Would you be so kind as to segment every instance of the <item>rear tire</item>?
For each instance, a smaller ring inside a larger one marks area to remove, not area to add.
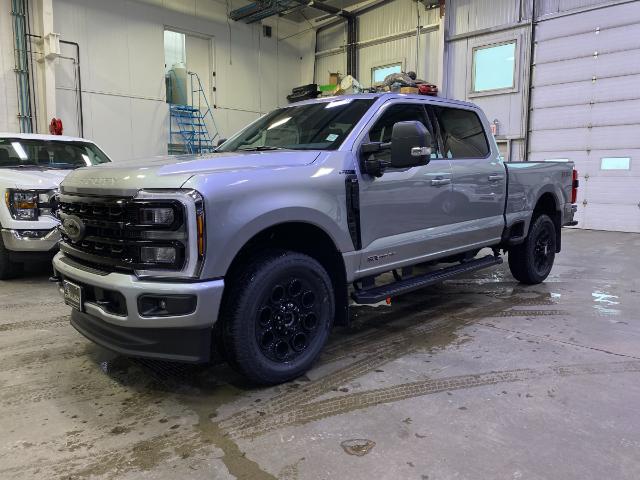
[[[548,276],[553,266],[556,250],[556,228],[554,223],[548,215],[543,214],[533,220],[526,238],[522,244],[513,247],[509,250],[508,257],[509,268],[514,278],[522,283],[531,285],[543,282]]]
[[[9,252],[6,248],[1,237],[0,238],[0,280],[7,280],[15,277],[20,270],[20,265],[12,261],[11,261]]]
[[[289,251],[271,250],[260,254],[238,269],[230,278],[227,286],[229,294],[225,299],[223,310],[225,352],[230,365],[256,384],[278,384],[295,378],[305,373],[318,357],[328,338],[335,314],[334,294],[330,278],[321,264],[307,255]]]

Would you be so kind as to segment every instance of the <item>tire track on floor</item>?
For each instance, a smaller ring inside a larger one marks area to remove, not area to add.
[[[313,400],[404,355],[425,346],[424,335],[449,328],[451,333],[464,325],[477,322],[479,312],[481,318],[489,318],[498,316],[509,308],[520,306],[520,300],[533,301],[533,298],[520,299],[491,297],[493,304],[487,305],[470,305],[465,303],[459,311],[454,311],[459,300],[456,296],[452,299],[434,307],[431,311],[439,316],[426,323],[421,319],[430,312],[425,312],[413,303],[407,304],[410,310],[419,312],[420,316],[413,325],[391,332],[382,332],[380,328],[366,335],[366,339],[359,337],[355,338],[352,343],[346,342],[335,345],[329,352],[329,362],[345,356],[354,357],[364,353],[366,356],[337,371],[306,384],[296,383],[296,390],[288,390],[273,397],[258,407],[241,410],[221,421],[220,425],[223,429],[232,432],[250,428],[254,425],[288,410],[292,410]],[[526,316],[541,316],[566,314],[559,310],[527,310]],[[396,318],[403,312],[396,312]],[[342,351],[342,355],[338,355],[337,351]]]
[[[552,376],[563,377],[586,375],[630,373],[640,372],[640,361],[631,361],[627,362],[582,364],[574,365],[553,366],[539,369],[527,368],[450,377],[409,383],[358,393],[354,393],[307,404],[283,413],[266,418],[254,425],[241,430],[235,429],[227,431],[233,438],[240,439],[253,438],[287,426],[300,425],[324,418],[370,407],[385,403],[390,403],[416,397],[456,390],[460,390],[503,383],[509,383],[534,380]]]

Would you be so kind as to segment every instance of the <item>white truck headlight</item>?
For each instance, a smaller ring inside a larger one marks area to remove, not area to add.
[[[204,203],[199,193],[192,190],[140,190],[127,208],[133,209],[138,224],[131,227],[142,233],[145,244],[139,246],[139,265],[134,269],[138,277],[177,277],[192,278],[199,276],[202,267],[206,249]]]
[[[38,192],[34,191],[8,190],[5,193],[5,202],[10,213],[13,219],[18,220],[22,220],[33,221],[38,219]]]
[[[175,264],[178,257],[178,254],[176,248],[171,246],[145,246],[140,248],[140,259],[142,263],[160,265],[171,265]]]
[[[138,210],[140,225],[156,226],[169,226],[173,224],[176,218],[176,215],[173,207],[143,207]]]

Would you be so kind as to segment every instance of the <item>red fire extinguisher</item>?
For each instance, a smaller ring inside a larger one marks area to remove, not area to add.
[[[62,135],[63,133],[63,124],[61,119],[53,117],[51,121],[49,126],[49,130],[52,135]]]

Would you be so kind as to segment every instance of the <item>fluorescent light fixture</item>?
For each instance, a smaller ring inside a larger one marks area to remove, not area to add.
[[[351,99],[340,99],[342,100],[338,100],[330,102],[325,106],[325,109],[327,109],[348,104],[353,100]]]
[[[266,129],[269,130],[285,124],[289,121],[290,121],[292,117],[286,117],[273,123]]]
[[[21,160],[27,160],[28,156],[26,152],[22,146],[19,142],[12,142],[11,144],[13,148],[16,152]]]

